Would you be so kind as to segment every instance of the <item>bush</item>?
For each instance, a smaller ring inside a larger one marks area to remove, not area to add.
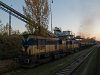
[[[9,36],[5,35],[0,35],[0,59],[8,59],[18,57],[19,52],[20,54],[21,46],[21,38],[23,38],[19,35],[13,35]]]

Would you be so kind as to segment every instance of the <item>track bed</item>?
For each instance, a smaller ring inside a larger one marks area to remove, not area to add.
[[[74,63],[72,62],[78,59],[76,58],[80,58],[78,57],[82,55],[82,54],[90,52],[93,47],[91,48],[86,49],[74,54],[68,55],[67,57],[54,61],[44,64],[34,68],[28,69],[19,69],[15,71],[4,74],[5,75],[9,74],[14,75],[51,75],[55,74],[63,69],[67,66],[71,64],[72,63]]]

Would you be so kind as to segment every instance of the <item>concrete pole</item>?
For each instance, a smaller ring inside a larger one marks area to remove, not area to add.
[[[9,12],[9,37],[11,34],[11,12]]]

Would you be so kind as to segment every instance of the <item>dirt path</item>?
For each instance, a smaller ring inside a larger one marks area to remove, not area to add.
[[[18,67],[18,63],[17,65],[16,62],[12,60],[0,60],[0,75],[3,73],[10,71]]]

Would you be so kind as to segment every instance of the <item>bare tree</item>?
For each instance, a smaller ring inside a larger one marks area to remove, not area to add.
[[[2,34],[3,30],[3,25],[0,19],[0,34]]]
[[[41,35],[45,33],[47,31],[48,27],[48,23],[49,9],[48,0],[25,0],[26,6],[22,9],[24,10],[24,14],[33,21],[34,21],[34,24],[30,24],[32,23],[26,25],[29,32],[33,33],[35,29],[35,34],[37,34]]]

